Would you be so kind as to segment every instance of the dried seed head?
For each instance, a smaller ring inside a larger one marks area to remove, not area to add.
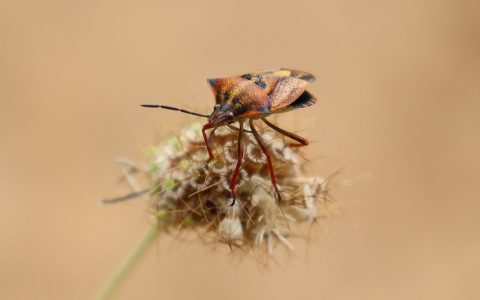
[[[276,200],[265,155],[251,134],[245,133],[248,138],[243,138],[245,154],[237,184],[238,198],[233,207],[229,185],[237,157],[237,146],[238,132],[222,127],[216,130],[211,141],[215,150],[215,159],[207,163],[208,155],[202,137],[200,124],[193,124],[181,133],[179,137],[170,138],[160,146],[152,148],[150,161],[148,170],[145,174],[152,189],[148,196],[152,207],[166,229],[173,228],[181,230],[186,227],[198,229],[197,232],[202,232],[231,245],[261,248],[271,254],[276,244],[282,244],[288,248],[294,249],[288,238],[295,235],[293,224],[303,222],[311,223],[316,220],[319,201],[324,201],[321,195],[326,194],[324,180],[319,177],[305,177],[298,148],[292,148],[283,142],[283,137],[278,134],[260,131],[270,153],[279,189],[284,197],[280,201]]]

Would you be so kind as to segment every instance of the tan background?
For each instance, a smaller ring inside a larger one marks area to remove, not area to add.
[[[97,206],[97,200],[127,191],[116,181],[120,173],[113,161],[117,156],[142,161],[144,148],[159,134],[168,133],[197,118],[165,111],[151,111],[137,107],[141,102],[165,102],[209,113],[213,102],[205,78],[279,67],[293,67],[313,72],[318,80],[310,89],[321,100],[313,107],[291,113],[279,119],[284,128],[294,129],[313,141],[307,152],[314,161],[310,172],[325,175],[344,166],[343,179],[373,175],[346,188],[337,188],[333,193],[346,215],[329,223],[328,232],[317,226],[307,253],[301,241],[292,257],[271,262],[269,273],[250,260],[232,260],[227,251],[214,252],[198,242],[188,243],[163,236],[121,290],[118,299],[478,299],[480,295],[479,184],[480,38],[478,1],[375,1],[197,1],[1,1],[0,7],[0,299],[89,299],[150,224],[141,201],[106,207]]]

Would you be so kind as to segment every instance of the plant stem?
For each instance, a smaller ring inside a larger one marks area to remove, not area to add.
[[[160,222],[157,221],[156,223],[152,225],[140,240],[117,270],[104,286],[94,299],[97,300],[105,300],[110,299],[113,295],[118,289],[124,280],[133,268],[139,261],[152,242],[155,240],[160,230]]]

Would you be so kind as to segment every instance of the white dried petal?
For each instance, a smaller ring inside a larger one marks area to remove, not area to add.
[[[248,178],[248,174],[244,169],[240,169],[239,174],[237,179],[236,184],[237,189],[244,185],[247,182]],[[221,186],[226,190],[230,190],[230,186],[231,176],[233,175],[228,174],[224,174],[222,175],[221,176]]]
[[[300,156],[294,151],[289,147],[285,147],[282,152],[282,157],[285,161],[290,162],[294,164],[300,164],[301,162]]]
[[[202,176],[198,175],[196,176],[192,176],[189,180],[188,182],[190,186],[194,188],[199,190],[204,188],[208,186],[212,183],[212,177],[206,176]]]
[[[273,141],[274,141],[275,137],[270,133],[268,132],[263,132],[265,133],[261,133],[261,137],[264,142],[268,145],[269,144]]]
[[[215,130],[214,135],[218,137],[223,137],[227,136],[232,135],[232,130],[225,126],[221,126],[223,127],[219,127]]]
[[[257,164],[264,164],[267,162],[266,157],[266,156],[257,145],[252,144],[248,144],[246,148],[246,155],[247,159]],[[257,154],[255,153],[256,151],[257,153]]]
[[[238,217],[240,216],[242,212],[241,202],[242,201],[237,199],[233,205],[230,203],[233,203],[233,198],[228,198],[228,199],[225,203],[224,201],[223,209],[225,212],[225,214],[226,216],[231,218]]]
[[[254,184],[259,185],[264,187],[272,185],[271,184],[271,180],[270,178],[266,178],[262,176],[255,174],[251,176],[249,180],[254,183]]]
[[[275,140],[269,145],[270,147],[270,151],[275,157],[276,158],[281,160],[282,161],[286,161],[284,157],[283,151],[285,147],[285,144],[280,140]]]
[[[274,229],[273,232],[279,240],[281,242],[291,250],[295,249],[294,248],[292,244],[288,241],[288,239],[283,236],[278,230]]]
[[[231,141],[227,141],[224,145],[223,147],[224,151],[223,153],[224,157],[227,162],[233,163],[237,161],[237,146]]]
[[[176,158],[184,154],[182,150],[180,150],[173,145],[170,144],[166,144],[162,149],[163,154],[169,158]]]
[[[267,193],[267,192],[264,188],[259,186],[259,187],[256,188],[252,195],[251,202],[252,206],[255,207],[257,206],[264,201],[273,201],[270,199],[273,199],[271,195]]]
[[[225,162],[216,160],[214,160],[210,162],[209,161],[208,166],[209,170],[213,173],[218,175],[222,175],[226,173],[227,173],[228,169],[227,170],[227,165]]]
[[[185,195],[185,191],[184,187],[176,183],[177,185],[173,188],[167,188],[163,189],[163,196],[172,199],[177,199],[184,196]]]
[[[228,217],[226,217],[222,220],[221,220],[218,226],[218,231],[219,235],[225,239],[230,240],[240,239],[243,238],[243,230],[240,219],[237,217],[232,218]]]
[[[310,208],[304,208],[296,206],[291,206],[286,208],[285,209],[285,213],[286,213],[293,218],[298,222],[306,222],[310,223],[314,221],[316,219],[317,215],[317,211]]]
[[[180,183],[182,183],[188,178],[190,174],[180,169],[174,169],[170,174],[169,178],[174,180]]]
[[[205,164],[205,162],[208,158],[208,152],[204,151],[196,151],[194,152],[189,154],[188,158],[192,160],[192,161],[201,163],[203,167]]]
[[[151,165],[154,165],[154,168],[151,168],[150,171],[152,176],[155,180],[163,177],[171,166],[171,161],[164,156],[163,157],[163,152],[162,155],[158,155],[152,162]]]

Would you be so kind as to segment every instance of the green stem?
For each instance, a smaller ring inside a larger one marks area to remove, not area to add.
[[[97,300],[105,300],[110,299],[113,295],[118,289],[124,280],[133,268],[139,261],[152,242],[155,240],[160,230],[160,225],[158,221],[153,225],[149,229],[144,235],[129,255],[114,274],[108,281],[94,299]]]

